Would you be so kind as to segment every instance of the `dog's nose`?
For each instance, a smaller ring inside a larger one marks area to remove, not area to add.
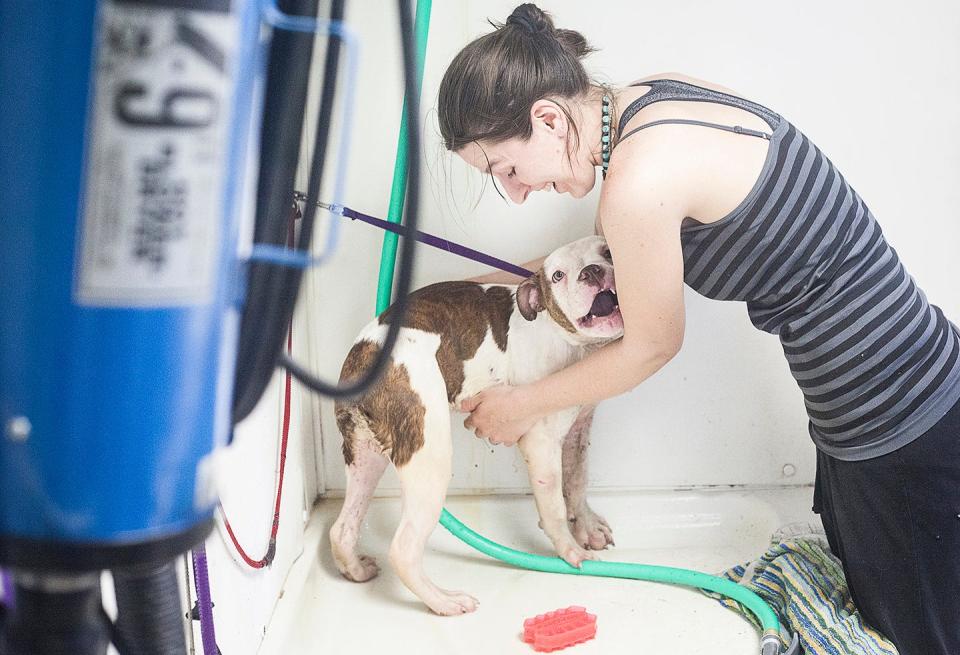
[[[590,281],[598,285],[601,285],[604,277],[603,270],[598,264],[591,264],[582,269],[579,275],[579,281]]]

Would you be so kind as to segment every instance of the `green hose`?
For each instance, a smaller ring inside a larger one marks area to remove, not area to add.
[[[386,221],[394,223],[401,223],[405,200],[408,168],[407,155],[408,125],[407,104],[404,101],[402,111],[391,193]],[[398,238],[397,234],[386,232],[383,241],[379,273],[376,306],[378,314],[387,308],[391,303]],[[418,0],[415,17],[416,53],[416,86],[418,93],[421,90],[432,0]]]
[[[543,572],[643,580],[698,588],[724,595],[742,604],[758,618],[764,629],[764,635],[779,635],[779,620],[776,614],[757,594],[729,580],[686,569],[629,563],[585,560],[579,569],[556,557],[547,557],[515,550],[496,543],[472,531],[444,508],[439,523],[459,539],[482,553],[517,567]],[[408,117],[404,109],[401,121],[400,134],[388,218],[392,222],[400,222],[407,181],[406,141]],[[397,235],[388,233],[385,237],[381,257],[376,309],[377,315],[386,310],[391,301],[396,251]],[[421,87],[431,5],[431,0],[418,0],[415,20],[417,45],[417,89]]]
[[[758,595],[746,588],[729,580],[691,570],[670,567],[618,562],[585,560],[579,569],[558,557],[548,557],[515,550],[492,541],[473,531],[444,509],[439,522],[456,537],[482,553],[518,567],[543,572],[642,580],[698,588],[724,595],[744,605],[759,619],[765,631],[779,631],[779,621],[777,615]]]

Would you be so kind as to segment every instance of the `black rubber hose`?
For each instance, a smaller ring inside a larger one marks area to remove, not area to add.
[[[179,582],[174,563],[160,565],[146,565],[114,569],[112,573],[114,580],[118,612],[116,627],[117,648],[122,655],[186,655]]]
[[[287,225],[291,216],[294,181],[298,163],[315,34],[278,30],[274,31],[270,48],[261,132],[260,158],[254,242],[281,245],[286,243]],[[239,422],[250,413],[263,393],[273,374],[299,286],[301,271],[262,263],[251,263],[247,284],[247,302],[241,321],[234,387],[233,422]],[[279,8],[287,14],[317,16],[318,0],[280,0]],[[332,87],[335,83],[338,42],[331,37],[326,69],[333,69],[334,78],[324,78]],[[344,14],[342,0],[331,7],[331,17]],[[328,102],[329,107],[321,110],[321,115],[331,115],[333,102]]]
[[[15,606],[8,610],[5,622],[0,628],[0,655],[106,655],[109,639],[107,627],[102,618],[99,575],[58,576],[27,572],[26,574],[15,574]]]
[[[334,398],[351,398],[361,395],[376,382],[386,369],[405,317],[411,285],[417,240],[410,238],[403,240],[400,257],[401,262],[397,285],[397,299],[393,306],[393,314],[384,341],[373,363],[361,378],[341,386],[333,385],[319,379],[288,357],[282,350],[278,350],[280,364],[302,383],[315,392]],[[403,55],[403,64],[405,83],[404,99],[408,118],[408,179],[406,207],[408,233],[412,234],[417,231],[420,169],[420,144],[419,101],[416,78],[414,31],[409,0],[399,0],[399,21]],[[309,244],[309,235],[317,209],[320,175],[316,170],[311,170],[302,236],[306,235]]]

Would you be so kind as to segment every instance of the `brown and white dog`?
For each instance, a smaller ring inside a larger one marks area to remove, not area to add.
[[[373,492],[389,460],[396,466],[402,489],[402,517],[390,547],[390,560],[404,584],[437,614],[450,615],[474,611],[478,602],[467,594],[440,589],[427,578],[421,565],[426,542],[437,524],[451,474],[451,412],[464,399],[496,384],[523,384],[539,379],[582,358],[591,348],[622,336],[623,326],[616,295],[611,255],[602,237],[588,237],[559,248],[548,256],[540,270],[518,286],[443,281],[411,293],[409,309],[389,366],[382,380],[363,399],[336,403],[336,419],[341,432],[346,466],[346,498],[340,514],[330,531],[331,546],[338,570],[347,578],[360,583],[373,578],[379,570],[374,560],[357,552],[359,530]],[[542,527],[561,557],[575,566],[594,557],[584,549],[602,549],[613,542],[609,526],[586,505],[586,450],[593,407],[568,409],[541,419],[517,444],[527,464]],[[393,314],[390,308],[361,331],[342,367],[341,382],[358,378],[372,363]]]

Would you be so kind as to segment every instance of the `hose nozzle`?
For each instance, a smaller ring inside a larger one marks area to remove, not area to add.
[[[799,655],[800,649],[798,636],[795,632],[789,646],[784,650],[782,649],[781,640],[777,632],[768,629],[761,638],[760,647],[760,655]]]
[[[772,631],[766,631],[761,638],[760,647],[760,651],[761,655],[780,655],[780,650],[781,642],[778,634]]]

